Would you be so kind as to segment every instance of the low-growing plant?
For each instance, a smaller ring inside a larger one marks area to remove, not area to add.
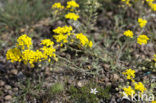
[[[74,86],[71,86],[69,90],[69,92],[71,96],[71,100],[76,103],[98,103],[100,100],[101,99],[109,100],[110,96],[111,96],[110,91],[110,87],[107,87],[103,88],[97,85],[95,84],[97,83],[91,83],[87,84],[82,87],[78,88]],[[96,88],[97,92],[98,93],[93,94],[92,92],[91,94],[91,90],[92,88]]]
[[[50,97],[54,96],[64,91],[64,84],[62,83],[58,83],[60,82],[56,83],[49,88],[48,93]]]

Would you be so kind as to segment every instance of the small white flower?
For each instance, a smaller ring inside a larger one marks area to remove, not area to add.
[[[90,93],[95,94],[99,91],[96,90],[96,88],[93,89],[92,88]]]

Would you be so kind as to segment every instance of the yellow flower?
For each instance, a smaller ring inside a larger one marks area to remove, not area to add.
[[[58,59],[56,57],[55,51],[56,51],[54,47],[53,48],[54,43],[55,42],[53,42],[49,39],[45,39],[41,41],[41,43],[43,46],[44,47],[39,50],[33,51],[35,50],[30,50],[30,46],[32,45],[31,38],[29,37],[25,34],[21,36],[17,39],[18,44],[17,42],[17,47],[12,49],[9,49],[6,54],[6,56],[7,60],[11,60],[11,62],[16,62],[16,61],[20,62],[23,61],[25,65],[26,64],[30,64],[31,67],[34,67],[34,63],[36,63],[40,62],[44,60],[46,60],[50,61],[50,58],[53,57],[53,59],[57,61]]]
[[[136,94],[135,93],[135,92],[131,87],[130,85],[129,87],[125,88],[127,87],[123,88],[123,89],[125,93],[129,96]]]
[[[54,3],[51,8],[56,9],[63,9],[65,7],[60,4],[62,3]]]
[[[126,4],[126,5],[131,6],[130,1],[131,0],[120,0]]]
[[[147,24],[147,20],[140,18],[138,18],[138,22],[141,28],[142,28]]]
[[[133,38],[133,34],[134,35],[132,31],[130,30],[128,30],[124,32],[124,35],[128,37]]]
[[[58,34],[60,35],[55,35],[53,36],[56,40],[58,43],[63,42],[63,43],[67,43],[68,41],[68,35]]]
[[[56,54],[55,53],[56,49],[52,47],[48,47],[44,46],[44,47],[40,49],[43,51],[43,56],[44,60],[48,60],[47,59],[52,57],[55,58],[56,58]]]
[[[145,0],[148,2],[153,2],[155,0]]]
[[[56,40],[56,42],[61,43],[60,46],[63,46],[62,42],[63,43],[67,43],[68,41],[68,37],[73,33],[71,33],[73,29],[72,26],[65,26],[61,27],[58,27],[52,31],[57,34],[59,35],[55,35],[53,36]]]
[[[56,56],[55,51],[57,50],[53,47],[54,43],[55,42],[53,42],[49,39],[44,39],[46,40],[42,40],[41,43],[43,46],[44,44],[43,48],[40,49],[42,52],[43,50],[42,57],[44,60],[48,60],[50,63],[51,59],[49,58],[54,57],[52,58],[56,60],[57,59]]]
[[[71,8],[78,8],[79,7],[79,3],[78,5],[74,0],[70,0],[72,1],[68,1],[67,4],[66,8],[68,9]]]
[[[156,63],[156,53],[153,58],[153,59]]]
[[[93,45],[92,41],[89,42],[89,47],[91,48]]]
[[[11,62],[18,62],[16,61],[20,62],[21,60],[21,51],[17,48],[12,48],[14,49],[9,49],[6,54],[6,56],[7,60],[11,60]]]
[[[154,3],[154,0],[146,0],[148,4],[154,12],[155,10],[156,12],[156,3]]]
[[[74,13],[69,13],[65,15],[66,20],[67,19],[71,19],[76,21],[79,17],[80,16]]]
[[[154,11],[156,11],[156,3],[151,3],[153,4],[150,4],[151,9]]]
[[[152,103],[156,103],[156,101],[152,101]]]
[[[53,46],[54,45],[54,41],[53,43],[50,39],[45,39],[41,41],[41,44],[45,46]]]
[[[29,63],[31,67],[34,67],[34,63],[40,61],[41,61],[41,60],[43,57],[42,52],[38,50],[37,51],[29,50],[24,50],[22,53],[22,59],[24,62],[24,64],[28,64]]]
[[[60,34],[64,34],[69,33],[73,30],[72,26],[65,26],[61,27],[58,27],[52,31],[55,33]]]
[[[134,80],[132,79],[135,78],[135,70],[129,69],[127,69],[125,73],[124,71],[123,74],[127,76],[127,80],[128,79]]]
[[[32,44],[32,39],[25,34],[21,36],[17,39],[18,45],[17,43],[17,47],[21,48],[22,50],[26,49],[30,49],[30,48]]]
[[[134,83],[135,89],[136,90],[142,91],[141,92],[141,94],[142,92],[143,94],[146,89],[142,83],[140,82],[136,83]]]
[[[80,40],[80,44],[83,46],[89,46],[91,48],[93,44],[91,40],[90,42],[88,39],[84,34],[80,33],[76,35],[76,38]]]
[[[147,41],[150,39],[145,35],[139,35],[137,39],[137,43],[141,45],[143,44],[147,44]]]
[[[79,39],[82,45],[85,46],[89,41],[87,37],[81,33],[80,33],[76,35],[76,38]]]

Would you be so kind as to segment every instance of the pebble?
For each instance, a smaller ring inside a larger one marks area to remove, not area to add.
[[[106,76],[105,81],[105,82],[109,82],[109,80]]]
[[[106,85],[107,86],[111,86],[111,82],[107,82]]]
[[[82,81],[78,81],[77,84],[78,87],[82,87],[88,82],[85,80],[80,80]]]
[[[5,85],[5,89],[10,90],[11,88],[11,86],[9,85]]]
[[[17,75],[18,73],[19,72],[15,69],[13,69],[9,72],[12,74]]]
[[[16,92],[18,91],[18,88],[13,88],[13,91]]]
[[[119,80],[119,76],[117,74],[113,74],[113,80],[115,81]]]
[[[105,67],[103,68],[107,71],[108,69],[109,71],[110,65],[106,64],[102,65]]]
[[[11,100],[12,98],[12,96],[8,95],[6,97],[5,95],[5,100]]]
[[[1,80],[0,81],[0,86],[4,86],[5,84],[5,82]]]
[[[78,88],[79,87],[83,87],[83,83],[80,81],[78,82],[77,83]]]
[[[11,95],[13,92],[10,90],[7,92]]]

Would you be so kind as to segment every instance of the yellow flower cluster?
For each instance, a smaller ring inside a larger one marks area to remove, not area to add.
[[[147,20],[140,18],[138,18],[138,22],[141,28],[142,28],[147,24]]]
[[[154,0],[146,0],[148,4],[154,12],[155,10],[156,12],[156,3],[154,3]]]
[[[30,48],[32,44],[32,39],[25,34],[21,36],[17,39],[17,47],[23,50],[26,49],[30,49]]]
[[[78,4],[73,0],[69,1],[68,0],[66,8],[69,9],[78,8],[79,6],[79,4]]]
[[[156,101],[152,101],[152,103],[156,103]]]
[[[49,62],[51,61],[50,58],[52,58],[53,57],[53,59],[55,59],[57,61],[56,54],[55,54],[56,49],[53,46],[54,45],[54,42],[49,39],[45,39],[41,41],[41,43],[43,45],[43,47],[39,49],[43,51],[42,55],[44,56],[42,57],[44,60],[47,60],[48,59]],[[49,59],[48,58],[49,58]]]
[[[141,45],[143,44],[147,44],[147,41],[150,39],[145,35],[139,35],[137,38],[137,43]],[[142,28],[147,24],[147,20],[140,18],[138,18],[138,22],[141,28]],[[128,30],[126,31],[122,34],[128,37],[133,38],[133,34],[134,35],[132,31],[130,30]]]
[[[65,18],[68,19],[75,20],[76,21],[79,17],[80,16],[74,13],[69,13],[65,15]]]
[[[143,44],[147,44],[147,41],[150,39],[145,35],[139,35],[137,39],[137,43],[141,45]]]
[[[140,82],[136,83],[134,83],[135,89],[135,90],[139,90],[141,93],[145,93],[144,92],[146,89],[142,83]]]
[[[74,11],[74,9],[79,7],[79,4],[78,4],[73,0],[69,1],[67,3],[66,9],[63,8],[65,7],[60,4],[62,3],[54,3],[52,6],[53,9],[55,9],[54,15],[55,13],[55,15],[58,14],[58,11],[64,9],[64,12],[66,12],[66,10]],[[66,19],[76,20],[75,21],[79,18],[79,14],[78,16],[77,14],[73,12],[71,14],[70,12],[68,13],[64,16]]]
[[[140,82],[136,83],[138,82],[135,82],[134,77],[135,79],[135,70],[129,69],[124,72],[122,73],[127,76],[127,79],[132,81],[134,88],[134,90],[132,86],[128,86],[127,89],[125,86],[123,89],[125,94],[126,92],[127,96],[131,96],[131,95],[136,93],[134,92],[138,91],[142,93],[144,93],[146,90],[145,86]],[[136,91],[135,91],[135,90],[136,90]]]
[[[52,31],[57,34],[59,35],[55,35],[53,36],[56,40],[56,42],[61,43],[62,46],[64,44],[62,43],[67,43],[68,41],[68,35],[69,37],[72,33],[70,32],[74,29],[70,26],[65,26],[61,27],[58,27]]]
[[[135,78],[135,70],[129,69],[127,69],[125,73],[124,71],[123,74],[127,76],[127,79],[131,79],[130,80]]]
[[[53,43],[50,39],[45,39],[41,41],[41,44],[48,47],[49,46],[53,46],[54,45],[54,41]]]
[[[11,60],[11,62],[19,62],[23,61],[25,65],[29,63],[31,67],[34,67],[34,63],[36,63],[40,62],[44,60],[46,60],[50,61],[51,56],[52,57],[56,60],[57,60],[55,52],[56,51],[54,47],[53,48],[54,43],[50,39],[46,39],[41,41],[41,45],[43,45],[43,48],[39,48],[41,49],[35,51],[30,49],[31,44],[32,46],[31,38],[29,37],[25,34],[21,36],[17,39],[17,43],[18,42],[16,45],[17,47],[10,49],[7,51],[6,56],[7,60]]]
[[[130,30],[128,30],[123,33],[123,34],[128,37],[133,38],[133,34],[134,35],[132,31]]]
[[[57,43],[60,43],[60,46],[63,46],[63,44],[71,42],[69,43],[73,43],[75,39],[79,39],[79,41],[82,46],[89,47],[91,48],[93,44],[91,40],[90,42],[87,37],[81,33],[80,33],[76,35],[72,32],[73,30],[72,26],[65,26],[61,27],[58,27],[52,31],[58,35],[55,35],[53,36],[56,40]],[[75,0],[70,0],[72,1],[68,1],[67,4],[65,11],[66,10],[75,11],[74,10],[76,9],[74,8],[79,8],[79,4],[77,4]],[[78,20],[79,16],[80,15],[78,15],[74,12],[69,12],[67,11],[67,14],[64,16],[66,19],[70,19],[75,21]],[[56,7],[60,7],[61,6],[60,2],[59,4],[56,5],[56,4],[52,6]]]
[[[69,9],[71,10],[69,11],[74,11],[74,9],[79,7],[79,4],[78,4],[73,0],[69,1],[68,0],[66,8]],[[70,13],[70,12],[64,16],[66,17],[64,18],[74,20],[76,21],[79,17],[80,16],[74,13]]]
[[[128,96],[132,96],[130,95],[135,94],[135,90],[133,90],[131,86],[127,87],[128,88],[124,87],[123,89],[124,91],[127,95]]]
[[[40,49],[43,51],[43,60],[47,60],[48,59],[49,62],[52,60],[50,58],[53,57],[54,60],[57,61],[56,54],[55,54],[56,49],[54,47],[51,47],[51,46],[50,47],[43,46],[43,48]],[[49,59],[48,59],[49,58]]]
[[[23,64],[28,64],[29,63],[31,67],[34,67],[34,63],[37,62],[41,61],[42,57],[42,52],[38,51],[39,50],[35,51],[31,50],[27,49],[29,50],[24,50],[22,53],[22,57],[21,55],[22,61],[25,63]]]
[[[91,40],[90,42],[88,39],[84,34],[80,33],[76,35],[76,38],[79,39],[82,46],[89,46],[91,48],[93,44]]]
[[[73,28],[70,26],[65,26],[61,27],[58,27],[52,31],[57,34],[59,35],[55,35],[53,36],[56,40],[56,42],[61,43],[61,47],[64,43],[68,43],[69,39],[68,41],[69,37],[70,36],[72,36],[70,35],[75,33],[72,33]],[[76,35],[76,39],[79,39],[81,45],[84,46],[89,46],[91,48],[93,44],[91,40],[90,42],[88,39],[84,34],[80,33]],[[74,40],[75,39],[71,39],[72,43]],[[74,34],[73,36],[75,36]]]
[[[7,60],[11,60],[12,64],[14,62],[20,62],[21,60],[21,54],[22,56],[20,49],[16,48],[12,48],[14,49],[9,49],[6,54],[6,58]]]
[[[156,63],[156,53],[153,58],[153,59]]]
[[[58,27],[52,31],[57,34],[64,34],[68,33],[69,36],[71,34],[69,33],[73,30],[72,26],[65,26],[61,27]]]
[[[64,6],[61,5],[61,3],[54,3],[51,8],[56,9],[64,9]]]
[[[68,35],[58,34],[60,35],[54,35],[54,37],[58,43],[63,42],[63,43],[67,43],[68,42],[67,38],[68,40]],[[62,45],[62,44],[61,43],[61,45]]]

